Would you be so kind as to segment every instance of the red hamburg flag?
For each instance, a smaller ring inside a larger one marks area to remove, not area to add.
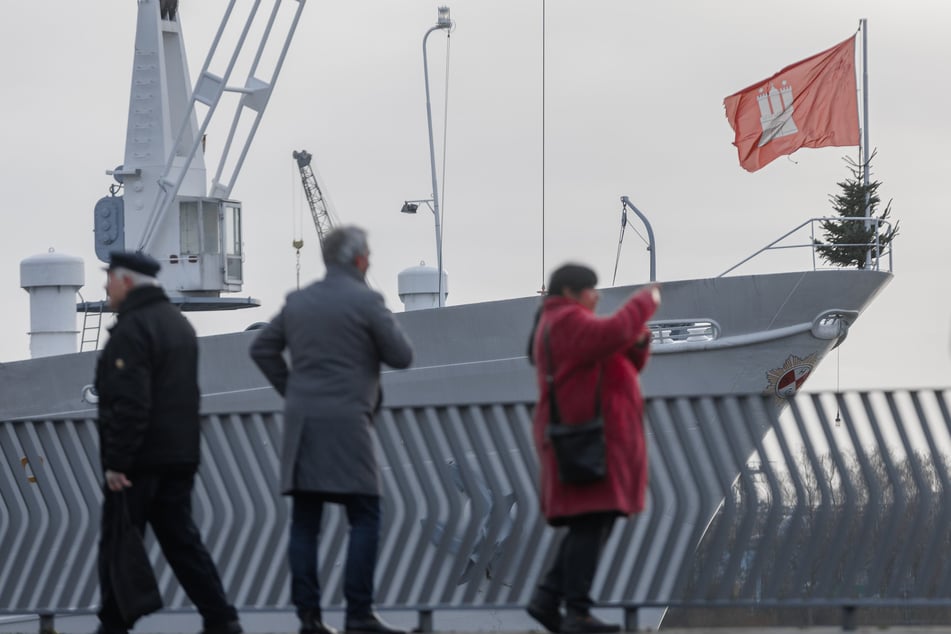
[[[738,150],[740,165],[749,172],[756,171],[780,156],[790,154],[802,147],[851,146],[859,144],[859,139],[854,52],[856,36],[825,51],[787,67],[766,80],[754,84],[726,98],[724,104],[729,122],[735,133],[734,144]]]

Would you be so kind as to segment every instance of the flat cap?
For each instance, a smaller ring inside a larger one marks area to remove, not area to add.
[[[155,277],[161,267],[160,263],[150,256],[142,252],[124,251],[114,251],[110,253],[110,261],[107,270],[110,270],[119,267],[151,277]]]

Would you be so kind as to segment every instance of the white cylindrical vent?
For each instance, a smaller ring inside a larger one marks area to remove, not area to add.
[[[21,287],[30,294],[30,351],[33,358],[72,353],[77,352],[77,337],[76,294],[84,284],[84,266],[81,258],[56,253],[51,249],[49,253],[28,257],[20,262]]]
[[[420,265],[405,269],[398,274],[398,293],[406,311],[434,308],[438,307],[439,287],[439,277],[438,268],[427,266],[422,261]],[[448,294],[448,276],[444,268],[442,272],[442,283],[443,305]]]

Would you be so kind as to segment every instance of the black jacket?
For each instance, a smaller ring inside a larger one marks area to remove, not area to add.
[[[200,396],[197,378],[198,350],[195,331],[176,306],[171,304],[162,288],[145,286],[132,289],[119,308],[117,322],[110,330],[110,336],[98,359],[95,384],[99,395],[98,414],[102,469],[126,473],[168,467],[197,466],[200,454],[199,417]]]

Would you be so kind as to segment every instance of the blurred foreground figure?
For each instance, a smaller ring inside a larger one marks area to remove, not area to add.
[[[380,363],[404,369],[412,362],[412,347],[380,295],[364,282],[370,256],[365,231],[353,226],[337,228],[326,236],[322,246],[327,272],[324,279],[289,294],[280,313],[262,330],[251,346],[250,355],[276,390],[286,398],[282,452],[281,483],[283,493],[293,496],[289,556],[292,579],[292,599],[301,622],[300,634],[325,634],[334,631],[322,622],[317,558],[320,527],[324,502],[344,505],[350,528],[343,592],[347,602],[345,625],[347,632],[400,633],[381,620],[374,610],[374,577],[380,529],[380,474],[373,444],[373,415],[381,407]],[[292,365],[289,369],[282,352],[289,351]]]
[[[195,331],[177,307],[171,304],[155,277],[161,265],[148,255],[135,252],[112,252],[107,273],[107,297],[110,309],[117,313],[117,321],[97,362],[95,383],[98,394],[98,419],[101,459],[105,483],[99,558],[101,604],[99,633],[123,634],[133,627],[135,619],[124,618],[116,595],[125,606],[136,600],[127,584],[112,581],[110,566],[118,516],[127,509],[131,522],[142,535],[148,523],[177,579],[203,618],[204,634],[241,634],[236,609],[228,602],[217,570],[192,519],[191,496],[200,456],[198,349]]]
[[[659,305],[659,291],[656,286],[634,294],[610,317],[600,317],[593,313],[599,299],[596,273],[585,265],[565,264],[553,272],[529,342],[528,357],[536,367],[539,395],[533,422],[533,436],[540,463],[540,509],[550,525],[568,527],[551,566],[543,576],[527,607],[528,613],[549,631],[569,633],[617,633],[619,626],[602,622],[590,613],[593,603],[589,595],[600,555],[617,517],[643,511],[648,477],[645,434],[642,420],[643,402],[637,375],[648,359],[650,335],[646,322]]]

